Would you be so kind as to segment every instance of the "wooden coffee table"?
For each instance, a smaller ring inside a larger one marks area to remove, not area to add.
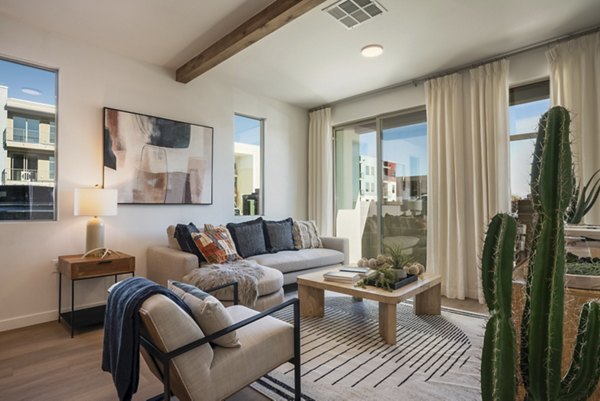
[[[323,277],[324,271],[297,276],[298,292],[300,303],[300,316],[305,317],[324,317],[324,290],[332,291],[379,302],[379,333],[387,344],[396,344],[397,304],[411,297],[415,297],[414,306],[414,313],[418,315],[441,315],[441,276],[430,273],[423,273],[417,281],[391,292],[370,285],[365,289],[353,286],[355,284],[325,281]]]

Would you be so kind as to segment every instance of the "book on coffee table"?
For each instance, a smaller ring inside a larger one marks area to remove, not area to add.
[[[340,267],[340,272],[349,272],[358,273],[362,275],[366,275],[371,269],[367,267],[346,266],[345,266]]]
[[[348,283],[354,283],[358,281],[361,277],[359,273],[339,271],[329,271],[331,272],[324,273],[323,276],[326,281],[332,281]]]

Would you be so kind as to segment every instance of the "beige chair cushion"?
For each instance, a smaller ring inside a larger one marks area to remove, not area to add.
[[[291,359],[293,355],[293,326],[272,317],[268,316],[237,330],[241,344],[241,348],[215,348],[213,362],[211,369],[211,381],[208,387],[199,383],[191,391],[193,395],[200,395],[197,399],[208,400],[220,400],[230,395],[261,377],[265,374]],[[239,305],[226,308],[235,322],[240,321],[259,313],[251,309]]]
[[[181,298],[190,308],[195,320],[198,325],[207,336],[228,327],[234,323],[228,312],[220,301],[214,297],[192,285],[169,280],[168,284],[168,288]],[[237,347],[241,346],[235,331],[218,338],[212,342],[215,344],[224,347]]]
[[[142,305],[139,311],[143,327],[143,331],[158,348],[165,352],[169,352],[204,337],[203,333],[194,320],[184,311],[172,301],[163,295],[154,295],[146,300]],[[174,358],[170,376],[172,391],[181,401],[194,400],[190,395],[190,387],[196,381],[208,382],[210,369],[214,354],[212,348],[209,344],[205,344],[175,358]],[[161,380],[160,374],[158,374],[157,369],[162,370],[149,356],[147,352],[143,352],[143,356],[153,372]]]

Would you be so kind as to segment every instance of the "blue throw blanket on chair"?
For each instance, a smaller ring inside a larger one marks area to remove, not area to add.
[[[109,295],[105,314],[102,365],[103,370],[111,373],[120,401],[130,400],[138,388],[139,378],[139,349],[140,319],[138,311],[144,301],[153,295],[158,294],[165,295],[191,315],[189,307],[176,295],[168,289],[144,278],[134,277],[125,280],[113,288]]]

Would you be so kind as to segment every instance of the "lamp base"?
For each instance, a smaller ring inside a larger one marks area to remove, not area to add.
[[[102,220],[98,217],[94,217],[89,220],[87,224],[86,235],[86,252],[99,248],[104,248],[104,224]]]

